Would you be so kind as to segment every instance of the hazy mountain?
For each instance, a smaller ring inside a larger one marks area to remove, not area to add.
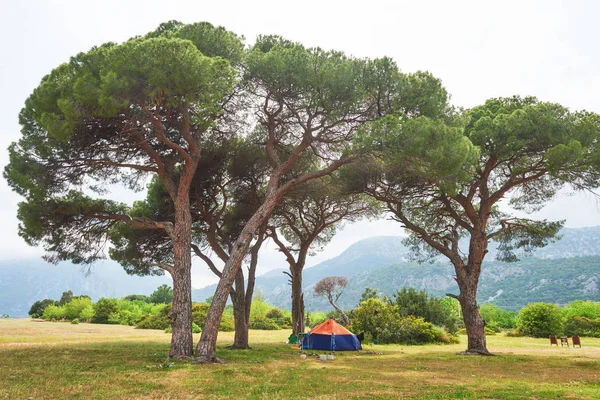
[[[505,263],[493,261],[494,249],[491,245],[488,261],[484,264],[479,291],[479,302],[490,301],[509,309],[517,309],[532,301],[546,301],[561,304],[577,299],[600,300],[600,227],[574,229],[563,229],[562,239],[515,263]],[[304,270],[305,305],[309,311],[328,311],[332,309],[325,300],[311,296],[314,284],[324,277],[337,275],[347,277],[350,283],[341,299],[341,305],[348,309],[355,307],[362,291],[368,286],[388,295],[405,286],[423,289],[437,296],[458,292],[452,267],[446,263],[416,264],[409,261],[407,249],[402,245],[400,237],[373,237],[353,244],[339,256]],[[119,265],[108,261],[94,266],[88,276],[82,273],[81,267],[66,262],[55,266],[39,260],[0,261],[0,313],[16,317],[26,315],[32,303],[43,298],[59,299],[63,291],[72,290],[75,295],[88,295],[95,300],[101,297],[122,297],[129,294],[149,294],[163,283],[171,284],[171,277],[139,277],[127,275]],[[257,277],[256,287],[270,304],[285,308],[290,308],[290,289],[287,276],[280,270],[274,270]],[[214,293],[215,285],[193,291],[193,301],[203,301]]]
[[[159,285],[166,284],[173,285],[170,276],[155,276],[143,277],[127,275],[121,266],[116,263],[107,261],[94,265],[87,274],[84,268],[70,263],[50,264],[38,259],[32,260],[4,261],[0,262],[0,314],[7,314],[13,317],[26,317],[30,307],[35,301],[47,298],[58,300],[64,291],[70,290],[76,295],[88,295],[95,301],[102,297],[121,297],[131,294],[141,294],[150,295]]]
[[[600,227],[574,229],[563,229],[562,239],[536,251],[532,256],[521,256],[520,262],[508,263],[494,261],[495,250],[494,245],[490,245],[490,253],[484,265],[480,281],[479,302],[491,301],[508,309],[517,309],[533,301],[546,301],[561,304],[577,299],[587,299],[600,300]],[[416,264],[408,261],[408,250],[402,245],[400,237],[373,237],[353,244],[339,256],[304,270],[304,287],[306,308],[311,311],[330,311],[331,307],[326,300],[312,296],[313,285],[324,277],[337,275],[347,277],[350,283],[340,301],[342,306],[349,309],[355,307],[361,294],[367,286],[378,289],[381,293],[390,296],[397,290],[405,286],[425,290],[436,296],[442,296],[449,292],[458,293],[453,268],[441,258],[434,264]],[[257,277],[256,290],[261,292],[269,303],[285,308],[290,308],[290,287],[281,269]],[[215,289],[214,285],[194,291],[193,299],[201,301],[212,295]]]

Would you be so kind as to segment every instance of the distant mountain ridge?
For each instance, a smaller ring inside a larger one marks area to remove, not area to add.
[[[536,250],[531,256],[520,255],[520,261],[513,263],[495,261],[495,245],[490,243],[490,250],[483,267],[478,294],[480,303],[489,301],[509,309],[518,309],[532,301],[544,301],[562,304],[578,299],[600,300],[600,227],[566,229],[561,230],[562,239]],[[340,299],[343,308],[350,309],[355,307],[365,287],[369,286],[388,296],[405,286],[427,291],[431,294],[439,297],[449,292],[458,293],[453,267],[441,257],[433,264],[417,264],[409,261],[409,250],[401,244],[401,237],[370,237],[354,244],[338,256],[303,271],[306,308],[311,311],[330,311],[331,307],[326,300],[313,297],[312,292],[315,283],[327,276],[346,276],[349,280],[349,285]],[[282,308],[290,308],[290,287],[286,276],[278,269],[279,275],[273,271],[257,277],[256,290],[261,292],[267,302]],[[215,284],[205,288],[194,290],[193,299],[201,301],[214,293]]]
[[[495,250],[492,245],[483,268],[478,293],[480,302],[492,302],[508,309],[517,309],[532,301],[544,301],[561,304],[578,299],[600,300],[600,226],[591,228],[563,229],[562,239],[536,251],[531,257],[522,257],[517,263],[504,263],[493,260]],[[354,308],[366,286],[378,289],[380,293],[390,296],[404,286],[425,290],[433,295],[442,296],[449,292],[457,293],[453,267],[442,261],[431,264],[417,264],[410,262],[408,249],[402,245],[400,237],[383,236],[369,238],[352,244],[342,254],[303,271],[306,309],[310,311],[331,311],[331,306],[323,299],[313,297],[312,292],[315,283],[327,276],[347,276],[349,285],[339,302],[345,309]],[[72,290],[76,295],[87,294],[95,300],[101,297],[122,297],[129,294],[149,294],[162,284],[171,284],[170,276],[140,277],[127,275],[119,265],[110,261],[94,265],[91,276],[86,277],[79,267],[66,263],[53,266],[39,260],[0,261],[0,313],[16,317],[26,316],[31,304],[37,300],[48,298],[59,299],[63,291]],[[282,308],[290,308],[290,288],[287,277],[281,269],[270,271],[256,278],[256,291],[261,292],[267,302]],[[193,301],[203,301],[214,294],[215,284],[204,288],[193,290]]]

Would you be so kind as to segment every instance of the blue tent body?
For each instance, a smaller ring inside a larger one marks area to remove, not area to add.
[[[349,351],[362,350],[360,342],[355,335],[340,325],[332,319],[329,320],[311,330],[304,338],[302,342],[302,348],[307,349],[335,351]]]

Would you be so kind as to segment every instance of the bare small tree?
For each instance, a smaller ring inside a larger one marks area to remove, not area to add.
[[[314,293],[315,296],[325,296],[336,311],[339,312],[343,319],[345,325],[349,325],[349,318],[340,307],[336,304],[348,284],[348,279],[340,276],[333,276],[324,278],[315,284]]]

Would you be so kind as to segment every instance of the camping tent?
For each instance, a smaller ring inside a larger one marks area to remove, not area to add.
[[[334,351],[357,350],[363,349],[357,337],[352,333],[332,319],[328,319],[328,320],[312,329],[304,338],[302,342],[302,348],[305,349],[325,350]]]

